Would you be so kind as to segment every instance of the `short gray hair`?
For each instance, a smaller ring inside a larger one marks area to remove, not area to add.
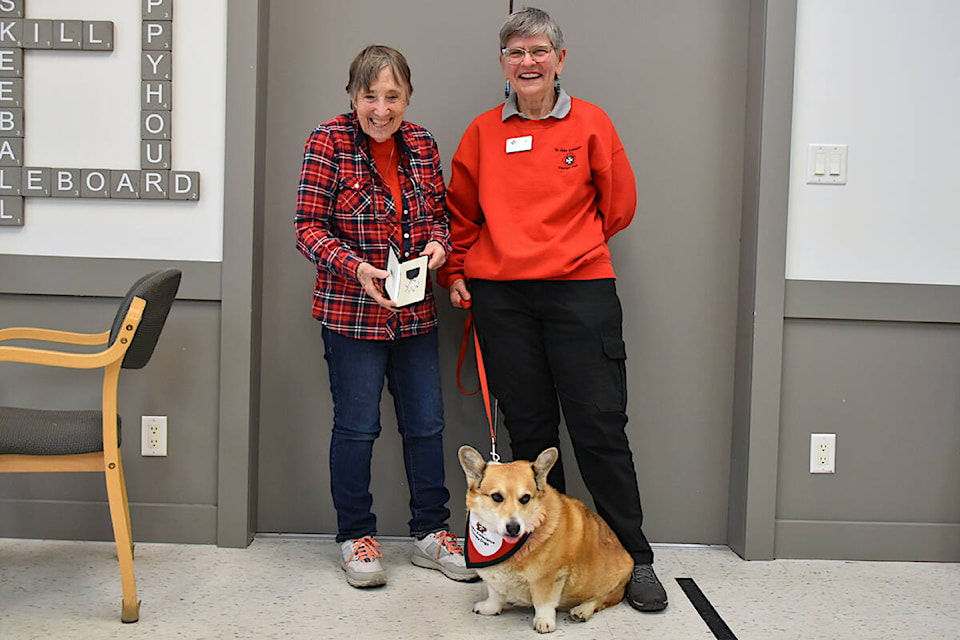
[[[348,83],[346,89],[351,101],[362,91],[367,91],[377,79],[380,72],[385,68],[390,68],[395,81],[405,89],[407,101],[413,92],[410,69],[404,56],[397,50],[387,46],[379,45],[369,45],[355,57],[350,66]]]
[[[549,14],[539,8],[526,7],[509,15],[505,21],[499,33],[500,49],[505,48],[509,40],[515,37],[528,37],[545,34],[558,54],[564,47],[564,42],[562,32],[559,26]]]

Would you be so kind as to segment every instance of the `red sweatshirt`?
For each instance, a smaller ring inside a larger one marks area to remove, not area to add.
[[[598,106],[572,97],[571,111],[562,119],[527,120],[515,115],[502,122],[500,106],[478,116],[468,127],[453,158],[450,184],[447,195],[453,250],[439,276],[439,282],[445,286],[462,277],[498,280],[583,280],[615,277],[606,241],[633,220],[637,197],[634,175],[621,142],[608,116]],[[527,149],[511,152],[507,149]]]

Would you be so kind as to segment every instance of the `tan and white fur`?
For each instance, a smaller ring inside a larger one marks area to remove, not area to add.
[[[560,493],[546,482],[547,474],[558,459],[558,450],[552,447],[542,452],[534,462],[486,463],[479,452],[467,445],[459,449],[458,456],[467,481],[466,507],[481,524],[512,542],[527,533],[530,537],[512,556],[497,564],[477,569],[487,589],[487,599],[475,603],[472,611],[484,615],[498,615],[507,604],[535,607],[534,627],[540,634],[556,630],[556,610],[568,610],[573,621],[587,621],[595,612],[620,603],[633,568],[633,560],[604,520],[580,501]]]

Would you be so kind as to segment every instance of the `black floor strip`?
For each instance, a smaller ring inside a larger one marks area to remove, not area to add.
[[[718,640],[737,640],[735,635],[722,619],[692,578],[676,578],[676,580],[710,630]]]

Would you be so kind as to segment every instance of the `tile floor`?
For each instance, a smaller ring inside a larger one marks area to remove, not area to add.
[[[120,624],[120,581],[112,543],[0,539],[0,638],[6,640],[51,639],[310,639],[343,638],[504,640],[536,637],[530,610],[513,610],[492,618],[472,614],[470,605],[481,596],[482,585],[454,583],[438,573],[409,565],[409,541],[381,538],[390,583],[384,588],[362,591],[348,587],[339,568],[337,544],[328,538],[258,536],[248,549],[138,543],[136,566],[141,612],[138,624]],[[676,582],[676,577],[692,577],[738,640],[797,639],[960,639],[960,564],[851,562],[786,560],[747,563],[725,547],[656,545],[656,569],[669,594],[670,606],[661,614],[642,614],[623,604],[600,613],[586,623],[576,623],[559,614],[555,639],[709,639],[716,639]]]

